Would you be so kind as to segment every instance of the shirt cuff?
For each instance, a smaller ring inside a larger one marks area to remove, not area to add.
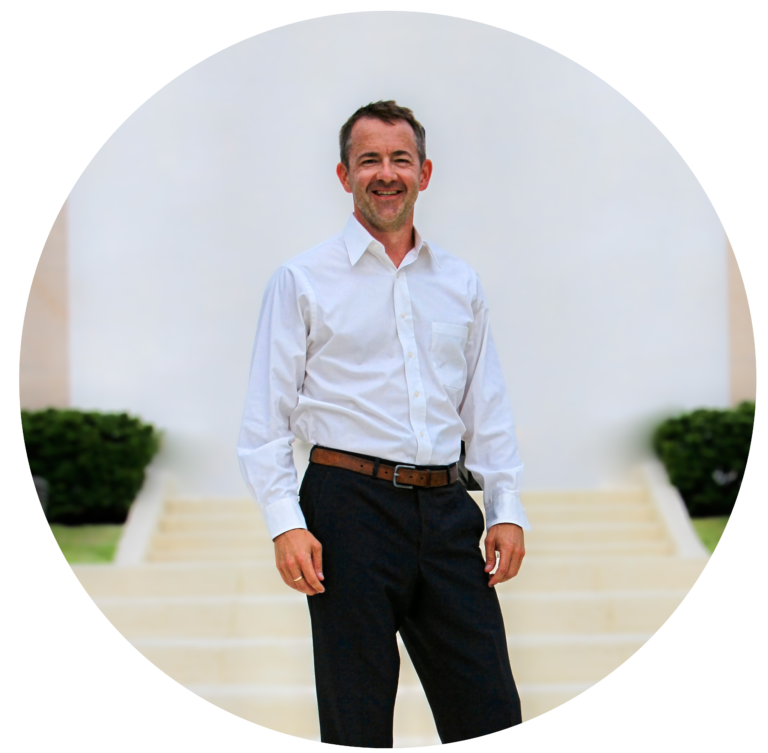
[[[484,503],[486,514],[486,531],[494,525],[501,523],[513,523],[525,530],[530,530],[530,525],[528,521],[524,510],[517,493],[508,491],[497,492],[491,501],[487,501],[486,495],[484,495]]]
[[[296,497],[288,497],[269,504],[263,507],[262,510],[271,539],[274,539],[281,534],[289,530],[300,528],[306,529],[306,522]]]

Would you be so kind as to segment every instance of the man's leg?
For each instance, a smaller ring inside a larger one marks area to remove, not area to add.
[[[399,672],[399,656],[396,633],[407,609],[418,575],[418,536],[420,523],[415,495],[384,481],[371,479],[342,469],[310,464],[301,489],[301,504],[309,529],[323,545],[324,593],[308,597],[311,618],[321,740],[328,743],[366,747],[392,747],[392,724]]]
[[[519,698],[510,667],[503,621],[495,590],[488,587],[483,558],[478,546],[483,529],[482,515],[476,504],[458,483],[447,487],[418,492],[422,531],[422,550],[419,561],[420,576],[418,587],[409,612],[401,627],[401,635],[421,680],[432,709],[439,735],[443,743],[473,738],[510,727],[522,721]]]

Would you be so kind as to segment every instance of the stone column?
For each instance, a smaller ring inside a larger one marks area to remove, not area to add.
[[[753,331],[748,302],[740,271],[730,243],[728,243],[729,324],[730,374],[730,398],[733,406],[744,400],[755,400],[756,390],[756,364]]]
[[[30,291],[24,322],[20,355],[20,402],[22,408],[34,410],[49,407],[67,407],[70,401],[69,368],[69,319],[67,213],[65,204],[62,208],[52,228],[41,255]]]

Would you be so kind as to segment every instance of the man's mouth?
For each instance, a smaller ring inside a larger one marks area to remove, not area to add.
[[[378,196],[394,196],[403,192],[396,189],[394,190],[374,190],[373,193]]]

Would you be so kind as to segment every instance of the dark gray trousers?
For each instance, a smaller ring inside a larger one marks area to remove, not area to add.
[[[300,502],[309,529],[322,544],[325,593],[309,597],[321,739],[327,743],[365,747],[392,747],[394,707],[400,662],[396,636],[399,632],[421,680],[443,743],[473,738],[521,723],[520,701],[510,668],[503,620],[495,590],[488,587],[483,558],[478,546],[484,525],[481,512],[460,483],[432,489],[405,489],[340,468],[310,464],[300,490]]]

